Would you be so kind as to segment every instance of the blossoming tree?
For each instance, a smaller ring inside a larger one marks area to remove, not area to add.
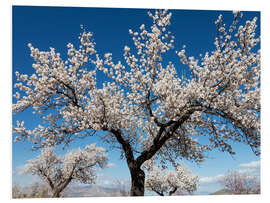
[[[256,46],[260,41],[256,36],[256,18],[238,26],[241,12],[234,12],[234,19],[229,27],[224,25],[220,15],[216,22],[217,26],[217,36],[215,40],[215,49],[211,53],[207,52],[198,61],[191,57],[187,57],[184,49],[177,52],[181,62],[189,68],[190,77],[184,79],[178,74],[174,64],[170,62],[166,65],[163,59],[168,51],[174,51],[174,38],[168,28],[172,14],[164,10],[158,10],[154,13],[148,13],[154,22],[150,28],[142,24],[139,32],[128,30],[134,42],[134,47],[124,46],[124,61],[114,62],[111,52],[100,57],[95,49],[95,44],[92,39],[92,33],[82,32],[80,39],[81,44],[77,49],[72,43],[68,44],[68,59],[64,61],[52,47],[49,51],[41,51],[29,44],[31,55],[35,61],[33,65],[35,73],[28,75],[16,72],[18,82],[14,87],[20,89],[15,93],[16,101],[13,106],[13,113],[16,114],[24,111],[28,108],[41,115],[44,124],[40,125],[33,129],[27,129],[22,121],[18,121],[13,131],[18,134],[16,141],[28,139],[34,143],[36,147],[54,146],[62,143],[67,144],[78,138],[95,135],[120,150],[127,163],[131,177],[131,187],[130,196],[144,195],[145,174],[141,167],[150,158],[158,159],[161,164],[165,166],[168,161],[173,163],[182,158],[198,162],[204,161],[204,150],[211,150],[215,148],[234,154],[230,141],[247,143],[256,154],[260,154],[260,52]],[[103,72],[106,77],[101,88],[98,84],[97,72]],[[200,142],[200,136],[210,138],[207,144]],[[97,134],[104,130],[106,134]]]
[[[194,175],[192,175],[190,171],[186,169],[186,167],[182,165],[177,165],[173,171],[164,170],[159,166],[152,166],[146,174],[145,187],[147,189],[153,191],[159,195],[162,196],[167,195],[171,196],[172,195],[177,191],[182,193],[186,192],[189,194],[197,190],[198,180],[199,182],[198,176]]]
[[[260,194],[260,177],[251,173],[252,172],[250,172],[230,171],[228,172],[218,180],[219,184],[229,191],[233,194]]]
[[[90,184],[94,183],[96,178],[95,171],[98,166],[102,168],[106,166],[107,157],[103,148],[96,147],[94,143],[85,147],[84,151],[79,149],[68,152],[65,156],[59,156],[54,153],[53,148],[47,148],[43,149],[41,153],[37,158],[32,160],[28,160],[28,164],[25,165],[25,172],[34,175],[38,176],[48,184],[51,190],[52,197],[60,197],[63,190],[73,181],[78,181],[85,184]]]

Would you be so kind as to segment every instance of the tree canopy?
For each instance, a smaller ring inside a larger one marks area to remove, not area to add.
[[[215,50],[211,52],[205,52],[199,60],[186,56],[185,46],[180,50],[174,47],[174,37],[168,29],[170,24],[171,13],[166,10],[157,10],[153,13],[147,13],[152,20],[152,26],[142,24],[138,31],[128,30],[134,43],[132,47],[125,46],[123,52],[123,61],[114,62],[112,53],[107,53],[103,56],[98,55],[93,38],[93,34],[84,30],[80,36],[80,46],[76,48],[73,44],[69,43],[67,47],[68,60],[63,60],[53,47],[48,51],[41,51],[30,43],[31,56],[34,60],[33,66],[35,73],[29,75],[16,72],[18,82],[13,86],[19,90],[15,93],[16,101],[13,105],[13,114],[21,113],[29,108],[35,113],[39,114],[44,124],[40,124],[33,129],[26,129],[23,121],[18,121],[13,131],[18,134],[16,141],[28,139],[34,143],[36,148],[40,148],[62,144],[67,144],[78,138],[96,135],[103,141],[114,147],[120,148],[127,162],[132,179],[131,195],[143,195],[145,175],[141,167],[148,159],[157,159],[165,166],[168,161],[174,164],[183,158],[197,162],[204,161],[204,152],[216,148],[234,154],[230,141],[247,143],[258,156],[260,152],[260,51],[257,47],[260,39],[256,36],[256,17],[240,26],[241,12],[233,12],[233,22],[228,26],[224,25],[221,14],[217,20],[217,35],[214,40]],[[184,78],[178,74],[173,62],[164,63],[165,52],[175,51],[179,57],[181,63],[187,66],[190,72],[190,78]],[[102,72],[106,77],[101,88],[97,85],[98,79],[97,72]],[[209,143],[200,143],[200,136],[208,138]],[[97,133],[105,130],[106,135]]]

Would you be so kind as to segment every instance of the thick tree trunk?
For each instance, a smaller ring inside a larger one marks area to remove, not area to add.
[[[144,189],[145,175],[144,171],[140,169],[140,167],[143,163],[145,160],[142,161],[138,163],[138,162],[134,160],[133,151],[129,142],[125,140],[124,139],[122,136],[122,132],[119,130],[110,129],[109,131],[114,134],[117,140],[122,146],[122,148],[125,153],[125,157],[130,171],[131,177],[131,183],[130,196],[144,196]],[[109,129],[104,128],[104,130],[108,130]]]
[[[135,169],[130,169],[131,177],[131,185],[130,196],[144,196],[144,187],[145,179],[145,175],[144,171],[139,168]]]

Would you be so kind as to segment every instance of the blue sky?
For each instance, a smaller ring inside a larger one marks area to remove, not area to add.
[[[107,52],[111,52],[115,61],[121,60],[124,46],[133,44],[128,32],[129,29],[138,30],[141,24],[149,25],[151,21],[147,14],[147,10],[141,9],[82,8],[60,7],[32,7],[14,6],[12,12],[12,27],[13,31],[12,42],[12,57],[13,73],[16,71],[29,74],[33,72],[32,65],[33,61],[30,54],[27,44],[30,43],[41,50],[49,50],[49,47],[53,47],[65,57],[66,51],[66,45],[70,42],[76,44],[81,31],[80,26],[82,24],[89,31],[93,32],[97,51],[102,55]],[[216,32],[216,28],[214,23],[220,13],[222,14],[226,23],[230,23],[233,15],[230,11],[171,10],[172,14],[170,30],[175,37],[175,47],[179,51],[185,43],[187,54],[197,57],[207,51],[211,51],[214,47],[213,43]],[[209,153],[209,158],[199,166],[193,163],[185,161],[184,163],[195,173],[202,177],[204,181],[199,189],[200,194],[217,191],[219,187],[215,182],[215,177],[230,170],[240,170],[244,168],[241,164],[259,161],[260,157],[255,156],[247,145],[239,144],[234,144],[233,149],[237,152],[234,157],[227,154],[215,151]],[[21,143],[13,143],[12,152],[12,161],[14,174],[13,181],[19,183],[27,184],[30,178],[17,173],[26,162],[26,160],[34,158],[40,151],[33,152],[29,150],[31,147],[31,143],[25,142]],[[101,172],[103,175],[100,182],[114,178],[125,180],[129,178],[129,173],[125,161],[119,160],[119,152],[109,152],[109,161],[115,165]],[[38,118],[33,116],[30,112],[26,112],[15,117],[15,119],[21,120],[25,120],[26,126],[30,123],[33,127],[39,122]],[[98,142],[97,139],[88,138],[83,140],[78,140],[71,144],[70,148],[82,147],[93,142]],[[260,22],[260,16],[259,12],[243,12],[243,16],[242,23],[248,19],[250,20],[255,16],[259,17],[258,22]],[[183,67],[175,53],[168,55],[169,60],[173,61],[179,72]],[[56,151],[63,153],[60,148]],[[99,146],[107,147],[101,144]]]

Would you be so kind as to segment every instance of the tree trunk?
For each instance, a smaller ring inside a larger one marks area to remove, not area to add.
[[[176,186],[172,191],[169,192],[169,196],[170,196],[176,192],[177,190]]]
[[[53,193],[52,197],[55,198],[59,198],[60,196],[61,191],[60,191],[57,189],[53,191]]]
[[[68,179],[66,179],[63,183],[58,185],[53,191],[53,197],[55,198],[59,198],[61,193],[67,186],[71,181],[72,179],[72,175],[74,170],[73,170]]]
[[[130,196],[144,196],[144,189],[145,175],[144,171],[139,168],[135,168],[137,169],[130,169],[131,177],[131,185]]]

